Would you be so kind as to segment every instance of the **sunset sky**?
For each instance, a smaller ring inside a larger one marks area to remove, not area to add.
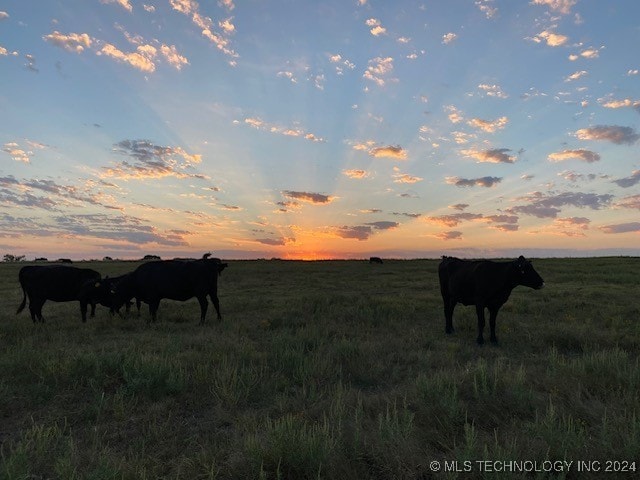
[[[224,258],[364,258],[373,255],[407,258],[455,255],[463,257],[640,254],[640,3],[636,0],[398,0],[199,0],[25,0],[0,2],[0,253],[53,258],[139,258],[146,254],[199,257],[205,251]]]

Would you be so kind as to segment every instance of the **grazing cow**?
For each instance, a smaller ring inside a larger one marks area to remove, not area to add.
[[[155,322],[159,305],[161,299],[168,299],[184,301],[194,297],[198,299],[201,310],[200,324],[204,323],[208,307],[207,294],[210,298],[217,312],[217,319],[221,319],[217,288],[218,276],[228,265],[215,258],[206,257],[198,260],[176,260],[154,261],[140,265],[137,269],[125,276],[113,289],[111,307],[117,311],[128,301],[134,297],[148,304],[152,320]]]
[[[450,334],[454,331],[452,321],[453,312],[457,302],[466,305],[475,305],[478,319],[478,331],[477,344],[484,344],[483,332],[485,323],[484,309],[488,308],[490,315],[490,339],[492,343],[497,343],[495,331],[496,318],[500,308],[508,299],[512,291],[516,286],[521,285],[536,289],[544,288],[544,281],[534,269],[531,263],[521,256],[516,260],[508,262],[495,262],[487,260],[474,261],[462,260],[457,258],[443,256],[438,269],[441,293],[443,298],[446,323],[446,333]]]
[[[379,257],[370,257],[369,262],[371,264],[375,264],[373,263],[379,264],[383,264],[383,260]]]
[[[91,293],[94,285],[101,280],[101,275],[96,271],[89,269],[56,265],[48,265],[46,266],[24,266],[19,273],[19,279],[23,292],[23,300],[15,314],[19,314],[25,307],[28,296],[29,300],[29,308],[33,322],[39,321],[43,323],[42,308],[46,300],[61,302],[78,300],[80,305],[82,321],[86,323],[87,304],[91,304],[91,317],[95,316],[95,301]]]

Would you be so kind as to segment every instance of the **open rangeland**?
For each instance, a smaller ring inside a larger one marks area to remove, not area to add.
[[[490,478],[628,478],[640,468],[640,258],[593,258],[589,259],[534,259],[535,268],[547,283],[543,290],[516,288],[497,318],[498,345],[476,345],[476,313],[474,307],[456,307],[454,335],[446,335],[437,271],[439,260],[384,261],[382,265],[361,261],[231,261],[218,281],[222,322],[210,311],[205,325],[199,325],[199,306],[195,298],[185,303],[162,300],[157,322],[148,324],[148,307],[121,319],[99,306],[95,317],[82,324],[78,302],[44,304],[45,323],[33,324],[28,313],[14,314],[23,296],[17,280],[22,263],[0,264],[0,479],[200,479],[263,478],[267,479]],[[79,264],[111,277],[134,269],[136,262],[88,262]]]

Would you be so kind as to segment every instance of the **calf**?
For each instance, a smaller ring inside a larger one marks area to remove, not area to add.
[[[521,285],[536,289],[544,288],[544,281],[534,269],[531,263],[521,256],[516,260],[508,262],[495,262],[487,260],[472,261],[443,256],[438,269],[441,292],[444,304],[444,311],[446,322],[446,333],[450,334],[454,331],[452,320],[453,312],[457,302],[466,305],[475,305],[478,319],[478,331],[477,344],[484,344],[483,332],[485,323],[485,316],[484,309],[488,308],[490,315],[490,339],[492,343],[497,343],[497,338],[495,333],[496,319],[499,310],[508,299],[512,291],[516,286]]]
[[[28,296],[29,301],[29,308],[33,322],[39,321],[43,323],[42,308],[46,300],[61,302],[79,300],[82,320],[86,323],[87,304],[91,304],[91,316],[95,316],[95,301],[91,293],[93,285],[101,280],[101,275],[96,271],[89,269],[55,265],[46,266],[24,266],[19,273],[19,281],[23,291],[23,299],[15,314],[19,314],[25,307]]]
[[[137,269],[126,275],[114,286],[110,304],[113,309],[117,311],[128,301],[134,297],[148,304],[152,320],[155,322],[159,305],[161,299],[168,299],[184,301],[194,297],[198,299],[201,309],[200,324],[204,323],[208,305],[207,296],[209,296],[216,310],[218,319],[222,318],[220,313],[219,300],[217,296],[217,286],[218,276],[228,266],[218,259],[205,257],[198,260],[176,260],[154,261],[140,265]]]

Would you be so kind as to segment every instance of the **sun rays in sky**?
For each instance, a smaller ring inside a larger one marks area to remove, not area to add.
[[[95,0],[48,2],[25,1],[6,4],[0,12],[0,247],[4,252],[30,257],[137,258],[150,253],[171,256],[198,256],[207,250],[226,258],[359,258],[375,255],[411,258],[454,253],[461,256],[640,254],[640,65],[635,47],[640,41],[640,3],[630,0],[608,3],[580,0],[373,1]]]

